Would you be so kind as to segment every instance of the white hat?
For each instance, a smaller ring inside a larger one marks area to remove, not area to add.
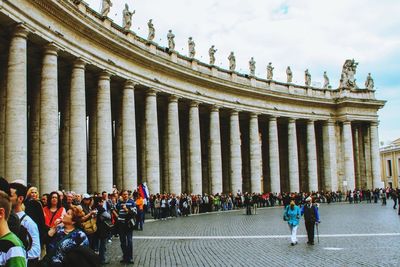
[[[307,202],[312,201],[312,199],[309,195],[309,197],[307,197],[305,201]]]
[[[85,193],[82,195],[82,199],[90,199],[91,197],[89,194]]]

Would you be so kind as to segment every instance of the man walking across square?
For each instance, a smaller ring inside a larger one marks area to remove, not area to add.
[[[320,222],[319,214],[317,205],[312,203],[312,199],[310,196],[306,198],[306,204],[302,207],[301,211],[301,215],[304,215],[305,225],[307,233],[308,239],[308,240],[307,244],[312,245],[314,245],[314,234],[315,224],[321,223]]]

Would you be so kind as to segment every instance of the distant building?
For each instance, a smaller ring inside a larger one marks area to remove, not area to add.
[[[388,145],[380,148],[381,168],[381,172],[382,180],[385,184],[385,186],[394,187],[392,188],[400,187],[400,174],[399,170],[400,166],[400,138],[399,138]]]

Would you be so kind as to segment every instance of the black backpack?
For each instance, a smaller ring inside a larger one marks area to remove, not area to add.
[[[33,241],[31,236],[26,227],[24,227],[21,223],[21,221],[25,218],[26,214],[24,214],[20,220],[18,216],[15,212],[11,212],[8,220],[8,224],[10,229],[22,242],[26,251],[28,251],[31,249]]]

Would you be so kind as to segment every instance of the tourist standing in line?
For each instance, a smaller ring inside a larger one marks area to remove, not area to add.
[[[10,198],[14,212],[17,214],[20,220],[20,224],[24,226],[27,230],[29,234],[32,239],[31,248],[25,248],[27,251],[28,267],[33,267],[38,266],[38,264],[41,252],[41,245],[39,232],[37,224],[32,220],[30,216],[27,215],[23,209],[23,203],[26,195],[27,189],[24,185],[17,183],[10,183],[10,194],[11,192]]]
[[[144,200],[140,194],[136,193],[135,194],[137,195],[135,203],[137,208],[136,222],[138,230],[142,231],[143,230],[144,218]]]
[[[11,210],[11,205],[9,196],[4,191],[0,191],[0,230],[1,234],[0,239],[0,243],[5,244],[1,248],[0,266],[24,267],[28,266],[27,265],[26,253],[23,245],[21,241],[15,234],[10,231],[7,221],[9,217]]]
[[[123,253],[123,257],[120,263],[133,264],[133,252],[132,239],[133,225],[130,221],[135,217],[136,207],[135,202],[131,199],[129,199],[129,194],[127,190],[123,190],[121,194],[122,198],[116,205],[116,211],[118,218],[117,226],[118,228],[121,245],[121,248]]]
[[[312,199],[310,196],[306,198],[306,204],[302,207],[301,211],[301,215],[304,215],[305,224],[308,237],[308,241],[307,244],[312,245],[314,245],[314,234],[315,224],[320,222],[319,214],[317,205],[312,203]]]
[[[289,227],[291,232],[291,245],[293,246],[297,244],[298,243],[297,238],[297,231],[301,215],[301,213],[300,209],[297,205],[296,206],[294,201],[292,200],[289,205],[285,207],[284,216],[284,220],[287,221]]]

